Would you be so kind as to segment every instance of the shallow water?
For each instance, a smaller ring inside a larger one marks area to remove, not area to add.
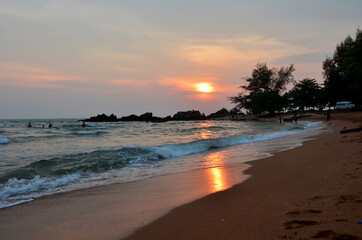
[[[300,145],[302,139],[286,140],[284,137],[320,128],[321,123],[301,122],[297,124],[272,122],[214,121],[187,121],[159,123],[133,122],[99,123],[89,123],[86,128],[81,128],[81,123],[75,119],[57,119],[55,120],[30,120],[34,128],[27,128],[28,120],[0,120],[0,208],[31,200],[36,197],[54,193],[61,192],[113,183],[129,182],[157,176],[189,171],[205,168],[214,168],[248,161],[269,156],[270,153]],[[50,122],[54,125],[51,129],[47,127]]]

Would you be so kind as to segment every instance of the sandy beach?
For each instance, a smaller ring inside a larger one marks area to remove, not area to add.
[[[340,134],[339,130],[361,127],[362,113],[334,114],[329,124],[335,131],[318,136],[313,140],[305,142],[303,146],[292,150],[281,152],[270,158],[252,162],[252,167],[245,172],[253,176],[245,182],[225,191],[219,192],[175,209],[165,216],[138,231],[127,239],[362,239],[362,225],[357,222],[362,219],[362,154],[361,150],[362,132]],[[324,115],[314,115],[307,118],[314,120],[324,120]]]
[[[200,170],[165,176],[124,184],[116,184],[43,197],[28,203],[0,210],[0,239],[125,239],[184,239],[362,239],[362,224],[357,224],[362,218],[362,154],[361,150],[362,132],[340,134],[339,130],[362,127],[362,113],[346,113],[333,115],[328,124],[334,131],[319,135],[315,139],[304,142],[302,147],[278,153],[274,156],[264,159],[219,169],[225,177],[223,189],[216,189],[209,169]],[[309,116],[306,120],[325,120],[323,115]]]

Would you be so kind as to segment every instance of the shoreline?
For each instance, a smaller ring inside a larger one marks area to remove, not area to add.
[[[126,236],[136,229],[141,232],[148,228],[161,219],[169,217],[175,210],[167,214],[169,210],[190,205],[190,201],[197,201],[230,191],[236,187],[214,194],[208,188],[205,192],[204,188],[210,187],[210,179],[207,175],[210,169],[204,169],[153,178],[146,180],[123,184],[115,184],[53,195],[43,197],[32,202],[0,210],[0,215],[5,217],[0,219],[0,232],[9,239],[23,239],[25,235],[27,239],[41,239],[47,236],[54,236],[58,239],[119,239]],[[248,175],[242,174],[249,165],[253,165],[252,169],[247,170],[247,174],[251,173],[252,177],[239,185],[247,184],[257,176],[253,169],[260,162],[265,162],[274,156],[252,161],[222,168],[226,177],[230,175],[229,187],[246,179]],[[129,196],[124,199],[124,194],[136,194],[135,201],[128,210],[136,209],[153,201],[143,212],[122,212],[116,207],[128,204]],[[182,185],[192,186],[193,196],[177,196],[173,194],[170,199],[170,190],[157,188],[171,182],[174,184],[172,188],[180,191],[181,195],[185,189]],[[160,218],[144,228],[138,229],[156,218]],[[133,214],[131,219],[119,216],[123,214]],[[301,147],[297,147],[283,152],[290,152]],[[144,196],[151,196],[151,199],[144,199]],[[128,230],[120,229],[129,227]],[[131,235],[132,240],[136,235]],[[303,141],[303,145],[308,142]],[[106,223],[102,222],[106,219]]]
[[[247,179],[248,175],[242,174],[250,165],[246,163],[237,164],[218,168],[217,174],[225,175],[222,186],[218,186],[214,181],[212,168],[196,170],[167,175],[159,176],[137,181],[124,183],[117,183],[43,196],[38,198],[33,201],[6,208],[0,209],[0,237],[4,236],[9,239],[118,239],[129,235],[140,227],[166,214],[172,209],[192,201],[206,196],[211,193],[219,190],[218,188],[226,189]]]
[[[361,150],[362,136],[361,131],[342,135],[339,131],[346,128],[361,127],[362,123],[362,116],[360,112],[351,117],[346,114],[331,117],[333,132],[319,135],[313,140],[304,142],[302,147],[278,153],[269,158],[251,162],[252,167],[245,172],[253,176],[246,181],[222,192],[218,192],[174,209],[169,213],[137,231],[125,240],[144,239],[309,239],[313,238],[330,239],[362,239],[362,226],[358,223],[362,218],[362,173]]]

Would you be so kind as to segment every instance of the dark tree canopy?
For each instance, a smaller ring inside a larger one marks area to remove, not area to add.
[[[232,103],[237,104],[237,108],[245,108],[251,110],[255,113],[259,113],[264,111],[268,111],[272,113],[282,108],[284,102],[280,94],[285,88],[287,84],[294,81],[292,74],[295,69],[293,63],[290,66],[278,68],[273,68],[269,69],[266,63],[258,63],[252,72],[252,76],[244,79],[248,83],[240,87],[245,90],[244,91],[235,96],[228,98]]]
[[[338,44],[332,57],[327,57],[323,64],[323,74],[325,79],[324,84],[327,97],[332,104],[334,104],[338,101],[342,101],[349,100],[353,101],[359,105],[362,104],[362,35],[362,31],[357,28],[355,40],[348,36],[345,40]]]
[[[314,79],[306,78],[295,84],[292,90],[282,96],[281,93],[285,90],[288,83],[295,83],[292,74],[295,69],[293,63],[289,66],[277,68],[268,68],[266,63],[258,63],[252,71],[251,77],[244,78],[246,84],[239,87],[244,90],[235,96],[228,98],[232,103],[236,104],[236,108],[252,110],[253,113],[257,114],[267,110],[272,114],[286,107],[299,108],[299,110],[303,110],[307,107],[323,106],[328,103],[332,106],[339,101],[351,101],[355,102],[356,106],[362,106],[362,31],[357,28],[355,39],[349,36],[345,40],[338,44],[332,57],[327,57],[323,62],[324,88],[320,87]]]
[[[299,82],[300,83],[295,84],[292,90],[285,94],[288,99],[294,108],[295,107],[299,107],[300,110],[304,110],[305,107],[314,107],[318,105],[321,101],[321,88],[318,84],[315,79],[312,79],[306,78]]]

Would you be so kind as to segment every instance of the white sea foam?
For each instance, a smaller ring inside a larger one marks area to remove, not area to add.
[[[35,200],[32,198],[28,198],[30,199],[15,200],[11,201],[7,200],[9,201],[4,201],[0,200],[0,209],[9,207],[17,205],[28,202]]]
[[[46,189],[51,189],[57,187],[66,185],[74,182],[81,178],[81,176],[78,172],[74,174],[68,175],[58,178],[53,178],[43,177],[43,178],[38,175],[31,179],[21,179],[13,178],[9,179],[7,183],[0,185],[0,199],[4,200],[5,199],[17,195],[22,195]]]
[[[96,131],[80,131],[76,132],[76,134],[81,135],[94,135],[104,133],[106,133],[106,131],[98,130],[94,130]]]
[[[308,123],[305,128],[298,130],[283,131],[271,133],[259,134],[252,136],[246,135],[238,136],[234,136],[222,138],[199,140],[188,143],[174,144],[169,144],[157,146],[133,147],[134,148],[138,148],[141,150],[147,150],[151,152],[150,154],[148,151],[147,156],[151,159],[157,159],[157,155],[165,159],[177,157],[181,157],[202,152],[207,151],[211,149],[218,148],[223,148],[237,145],[253,143],[258,142],[271,140],[291,135],[300,133],[306,131],[311,128],[318,126],[318,123]]]
[[[6,144],[10,142],[8,138],[6,137],[0,137],[0,144]]]

